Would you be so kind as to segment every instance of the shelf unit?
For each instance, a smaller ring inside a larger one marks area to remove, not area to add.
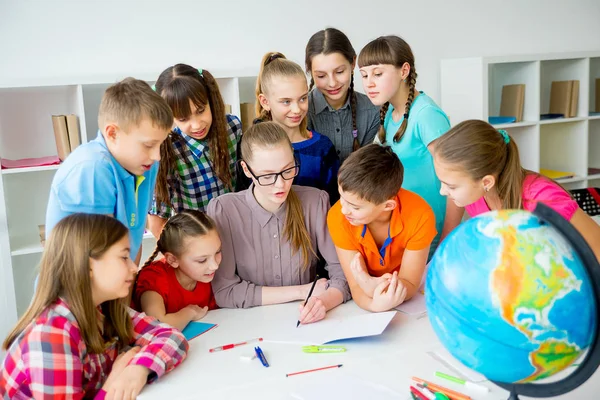
[[[468,119],[479,119],[487,121],[489,116],[499,115],[502,86],[512,84],[525,84],[523,122],[494,125],[497,129],[505,129],[518,144],[522,164],[525,168],[538,172],[541,168],[574,172],[574,177],[557,181],[568,189],[576,189],[591,186],[600,186],[600,174],[590,174],[588,168],[600,168],[600,116],[591,113],[595,108],[595,80],[600,78],[600,51],[589,52],[454,59],[441,60],[441,106],[449,116],[453,125]],[[545,120],[540,120],[540,115],[549,112],[551,82],[561,80],[579,80],[579,93],[577,113],[576,117]]]
[[[98,129],[97,122],[98,110],[103,93],[112,83],[124,78],[111,76],[56,82],[23,82],[9,83],[0,81],[0,158],[17,159],[57,155],[51,118],[52,114],[77,114],[79,121],[82,144],[96,137]],[[33,295],[33,285],[42,251],[38,231],[38,225],[44,224],[50,185],[58,165],[0,170],[0,314],[6,317],[0,321],[0,337],[4,337],[27,307]],[[214,73],[225,102],[231,105],[233,115],[240,115],[240,102],[254,102],[254,88],[257,72],[230,72]],[[154,249],[155,241],[150,233],[144,236],[142,260],[147,258]],[[135,76],[152,84],[159,74],[152,76]]]

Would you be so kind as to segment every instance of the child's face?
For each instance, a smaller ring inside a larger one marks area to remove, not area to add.
[[[374,105],[380,106],[389,101],[396,93],[400,87],[402,82],[403,70],[392,65],[388,64],[381,64],[377,65],[373,65],[360,68],[364,88],[366,93]]]
[[[131,127],[128,132],[121,129],[115,124],[109,124],[104,127],[104,135],[109,151],[122,166],[133,175],[141,175],[150,169],[155,162],[160,160],[160,145],[166,138],[169,132],[157,127],[148,119],[144,119],[138,126]]]
[[[351,225],[358,226],[367,225],[378,219],[384,212],[392,210],[395,206],[395,200],[389,200],[381,204],[375,204],[365,200],[353,193],[343,191],[340,185],[338,187],[340,197],[341,211]]]
[[[177,258],[177,267],[186,275],[190,278],[198,282],[208,283],[212,281],[222,259],[221,248],[221,241],[216,230],[213,229],[205,235],[188,238],[184,241],[183,247],[185,251],[181,256]]]
[[[332,53],[327,55],[323,54],[316,55],[312,59],[312,67],[311,72],[315,85],[321,92],[329,103],[333,103],[345,101],[351,81],[352,72],[355,66],[348,62],[346,58],[340,53]]]
[[[291,149],[286,145],[281,144],[272,147],[260,148],[257,147],[253,149],[252,159],[242,163],[243,169],[246,176],[254,181],[254,194],[257,200],[262,207],[269,210],[277,210],[286,200],[293,182],[293,178],[298,174],[299,168],[298,168]],[[274,183],[270,184],[273,180],[273,173],[283,173],[276,177]]]
[[[474,203],[484,196],[485,192],[483,182],[474,180],[462,170],[446,163],[438,157],[434,157],[434,166],[436,174],[441,183],[440,194],[453,200],[456,205],[460,207],[464,207]]]
[[[137,267],[130,257],[130,246],[128,234],[107,250],[103,256],[99,259],[90,258],[90,274],[92,290],[92,295],[95,305],[101,304],[107,301],[125,297],[129,295],[130,288],[134,281]]]
[[[306,80],[303,76],[294,76],[290,77],[275,77],[270,85],[268,94],[262,94],[258,96],[262,107],[268,111],[270,110],[273,121],[284,127],[291,129],[298,127],[306,116],[308,109],[308,86]]]
[[[174,118],[175,125],[185,134],[199,140],[206,138],[210,130],[212,123],[212,115],[210,105],[206,104],[203,108],[198,108],[190,99],[190,105],[191,115],[186,118]]]

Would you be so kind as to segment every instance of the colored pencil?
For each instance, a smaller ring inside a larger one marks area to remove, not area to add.
[[[308,370],[290,373],[285,375],[288,377],[301,374],[317,371],[335,368],[339,368],[343,366],[343,364],[337,364],[339,365],[335,365],[324,367]]]

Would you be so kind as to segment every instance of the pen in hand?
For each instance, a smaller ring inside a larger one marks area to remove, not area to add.
[[[318,281],[319,278],[318,273],[315,277],[315,278],[312,285],[305,302],[304,303],[305,307],[310,297],[311,296],[317,281]],[[298,327],[300,324],[300,320],[298,320],[297,323],[296,327]]]

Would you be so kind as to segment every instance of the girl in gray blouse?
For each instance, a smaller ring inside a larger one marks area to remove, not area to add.
[[[214,219],[222,241],[222,261],[212,284],[218,306],[226,308],[246,308],[261,305],[276,304],[305,299],[315,276],[320,254],[326,262],[329,279],[320,278],[307,305],[300,304],[300,323],[315,322],[324,318],[327,311],[350,299],[350,291],[326,225],[327,213],[330,207],[327,192],[314,188],[291,185],[301,166],[295,160],[291,143],[284,129],[271,121],[252,126],[245,134],[241,146],[243,171],[253,182],[249,189],[239,192],[226,194],[212,200],[208,206],[207,213]]]
[[[367,144],[372,143],[380,125],[380,108],[372,103],[366,95],[354,91],[354,76],[353,72],[356,62],[356,53],[347,36],[342,32],[334,28],[328,28],[314,34],[307,43],[305,57],[306,71],[311,77],[308,114],[308,127],[328,137],[332,142],[342,163],[349,156],[351,152]]]

